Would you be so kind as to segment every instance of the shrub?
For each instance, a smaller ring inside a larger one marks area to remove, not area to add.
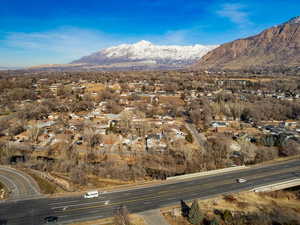
[[[186,137],[185,136],[186,141],[190,142],[191,144],[193,142],[193,138],[191,133],[189,131]]]
[[[10,127],[9,130],[9,134],[13,136],[17,135],[25,131],[25,128],[21,125],[15,125],[17,126]]]
[[[220,224],[218,220],[215,218],[214,217],[211,221],[210,220],[208,224],[211,225],[219,225]]]
[[[240,209],[244,209],[249,206],[249,203],[245,202],[238,202],[237,205]]]
[[[118,209],[117,210],[115,214],[114,221],[114,223],[117,225],[130,225],[132,224],[129,219],[129,213],[126,206],[122,206]]]
[[[202,223],[203,219],[203,215],[201,211],[200,210],[199,204],[197,200],[194,200],[191,207],[190,212],[189,210],[188,220],[191,224],[198,225],[200,225]]]
[[[224,197],[223,197],[225,201],[233,203],[233,202],[237,202],[237,200],[233,195],[229,194],[228,195],[224,195]]]
[[[227,210],[225,210],[222,215],[222,219],[228,224],[232,224],[233,220],[233,217],[231,211]]]

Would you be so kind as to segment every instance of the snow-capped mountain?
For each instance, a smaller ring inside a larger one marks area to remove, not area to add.
[[[297,16],[291,19],[287,22],[285,23],[288,24],[300,24],[300,16]]]
[[[176,68],[181,67],[192,64],[199,60],[203,56],[210,51],[214,49],[219,46],[214,45],[210,46],[199,45],[187,46],[163,45],[155,45],[150,42],[144,40],[133,44],[124,44],[104,49],[100,51],[72,62],[72,64],[83,64],[102,65],[106,65],[122,64],[124,67],[124,63],[130,67],[132,62],[134,65],[138,64],[142,64],[144,67],[148,65],[151,67],[172,67]]]

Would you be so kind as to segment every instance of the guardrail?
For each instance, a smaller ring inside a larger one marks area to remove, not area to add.
[[[172,177],[168,177],[167,180],[171,180],[186,179],[197,177],[212,175],[216,174],[229,172],[243,169],[247,169],[249,167],[245,166],[235,166],[237,167],[232,167],[221,169],[208,171],[196,173],[189,174],[177,176]]]
[[[249,190],[251,191],[258,192],[262,192],[275,191],[284,189],[297,186],[300,186],[300,178],[295,178],[297,179],[294,179],[277,183],[266,185]]]

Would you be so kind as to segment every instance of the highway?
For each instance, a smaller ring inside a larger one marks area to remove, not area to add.
[[[59,220],[59,224],[66,224],[80,220],[87,220],[112,216],[116,209],[121,205],[126,205],[131,213],[135,213],[179,203],[180,200],[189,200],[197,198],[208,198],[217,195],[245,190],[249,190],[259,186],[276,182],[288,180],[300,177],[300,160],[285,162],[259,167],[255,167],[227,173],[195,178],[187,180],[181,180],[171,183],[167,183],[150,187],[136,188],[131,190],[108,192],[103,194],[101,198],[93,199],[85,199],[81,196],[77,196],[61,198],[45,198],[16,201],[10,201],[0,204],[0,220],[6,220],[7,224],[16,225],[38,225],[43,224],[43,218],[50,215],[58,216]],[[248,180],[244,183],[237,183],[236,179],[241,177]]]
[[[37,184],[33,179],[33,178],[28,175],[27,174],[15,169],[8,167],[1,166],[0,169],[0,182],[7,187],[7,189],[11,191],[10,196],[11,199],[16,199],[29,198],[35,196],[40,195],[39,188]]]

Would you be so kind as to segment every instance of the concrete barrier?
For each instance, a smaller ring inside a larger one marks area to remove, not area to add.
[[[172,177],[168,177],[167,180],[173,180],[186,179],[198,177],[205,176],[213,175],[216,174],[229,172],[243,169],[247,169],[249,167],[243,166],[235,166],[237,167],[232,167],[221,169],[208,171],[196,173],[189,174],[177,176]]]
[[[282,182],[266,185],[252,189],[251,191],[258,192],[267,192],[280,190],[292,187],[299,186],[300,186],[300,178],[296,178],[298,179],[294,179]]]

